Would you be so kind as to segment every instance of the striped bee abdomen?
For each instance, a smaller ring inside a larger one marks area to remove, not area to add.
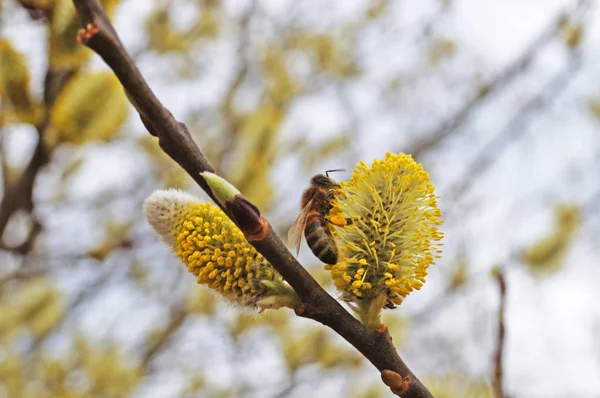
[[[315,256],[325,263],[330,264],[336,264],[338,255],[337,252],[337,247],[329,229],[328,221],[321,217],[320,213],[316,210],[312,210],[307,218],[304,234],[308,245]]]

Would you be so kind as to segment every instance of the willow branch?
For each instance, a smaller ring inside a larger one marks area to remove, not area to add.
[[[10,281],[21,280],[26,280],[38,277],[44,275],[48,274],[48,269],[45,267],[28,267],[24,268],[18,268],[10,272],[0,273],[0,286],[5,283]]]
[[[503,357],[505,341],[505,321],[506,299],[506,282],[504,272],[502,269],[497,269],[495,275],[499,290],[500,302],[498,313],[498,328],[497,343],[493,361],[493,386],[494,396],[497,398],[504,398],[505,396],[503,384],[503,377],[504,373],[503,368]]]
[[[43,343],[52,336],[54,332],[62,328],[67,324],[69,317],[72,317],[74,312],[78,308],[90,298],[95,296],[100,290],[104,288],[109,281],[113,273],[112,274],[112,268],[105,272],[93,282],[93,283],[82,290],[74,297],[61,314],[60,316],[50,328],[34,338],[31,344],[30,349],[31,352],[38,352]]]
[[[0,205],[0,236],[4,231],[12,215],[18,210],[23,209],[30,213],[33,208],[32,196],[35,179],[38,173],[48,160],[48,154],[43,141],[43,135],[46,128],[38,128],[39,141],[35,148],[34,153],[28,165],[17,182],[12,185],[5,179],[5,192]]]
[[[148,344],[148,347],[146,348],[141,361],[143,369],[148,369],[152,361],[168,344],[175,333],[181,329],[189,313],[180,304],[176,304],[171,309],[168,322],[164,328],[159,333],[156,337],[155,340]]]
[[[50,159],[52,149],[47,146],[44,139],[50,124],[49,115],[49,110],[68,79],[73,75],[74,70],[70,68],[62,70],[54,70],[48,66],[44,81],[43,104],[46,111],[44,116],[35,126],[38,136],[38,140],[32,156],[28,164],[16,182],[12,183],[5,177],[4,182],[4,194],[0,203],[0,236],[2,236],[12,216],[19,210],[25,210],[28,214],[32,214],[34,206],[32,195],[35,181],[38,174]],[[34,225],[24,243],[14,248],[4,246],[0,241],[0,249],[11,251],[18,254],[26,254],[31,248],[36,237],[41,231],[41,225],[34,219]],[[42,12],[46,11],[40,2],[20,0],[21,5],[29,10]]]
[[[158,99],[152,91],[122,44],[107,16],[97,0],[73,0],[83,29],[79,37],[80,41],[101,56],[119,79],[149,132],[158,138],[159,146],[188,173],[211,198],[216,198],[200,173],[208,171],[214,173],[214,169],[193,140],[186,126],[176,120]],[[345,339],[358,350],[380,371],[390,370],[410,379],[402,393],[404,398],[423,398],[432,396],[398,355],[398,354],[385,327],[378,330],[368,329],[350,314],[313,279],[288,250],[285,245],[269,225],[263,238],[250,242],[275,268],[294,289],[303,302],[296,312],[301,316],[315,320],[331,328]],[[244,226],[240,224],[228,209],[224,208],[229,217],[245,232]]]

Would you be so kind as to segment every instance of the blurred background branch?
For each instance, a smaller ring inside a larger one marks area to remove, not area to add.
[[[504,350],[506,329],[505,322],[506,300],[506,280],[504,272],[501,267],[497,267],[492,271],[498,283],[499,301],[497,337],[497,341],[493,361],[493,387],[495,398],[504,398],[506,397],[503,384],[504,372],[503,366],[504,362]]]

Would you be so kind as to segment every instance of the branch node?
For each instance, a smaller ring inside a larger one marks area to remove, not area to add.
[[[101,30],[100,29],[98,25],[95,21],[94,23],[88,23],[85,28],[79,29],[77,33],[77,41],[82,44],[87,45],[88,41]]]
[[[408,390],[411,380],[411,376],[405,376],[404,378],[397,373],[388,369],[386,369],[381,372],[381,376],[382,380],[390,389],[394,394],[399,396],[403,394]]]
[[[155,137],[159,137],[159,134],[150,120],[140,111],[139,113],[140,117],[141,120],[144,125],[149,133],[151,135]],[[135,104],[135,100],[130,96],[126,90],[124,91],[136,109],[138,109],[138,108]],[[160,139],[159,141],[159,146],[160,144]]]
[[[375,329],[378,333],[383,334],[388,330],[387,326],[383,324],[381,324]]]
[[[305,311],[306,307],[304,303],[300,302],[296,308],[295,307],[294,311],[297,316],[302,316],[302,315]]]
[[[406,376],[405,378],[404,376],[403,382],[401,386],[397,388],[390,388],[392,392],[393,393],[399,396],[405,394],[408,390],[409,385],[411,380],[410,376]]]
[[[245,232],[245,236],[248,241],[250,242],[255,241],[259,241],[263,239],[267,236],[269,229],[269,224],[267,220],[263,217],[261,216],[259,220],[259,226],[257,226],[255,231],[253,232]]]

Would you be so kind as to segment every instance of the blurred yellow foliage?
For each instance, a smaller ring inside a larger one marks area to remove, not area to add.
[[[220,389],[215,391],[211,391],[211,397],[218,398],[234,398],[238,395],[232,391],[228,389]]]
[[[431,66],[436,66],[443,60],[453,55],[456,51],[456,43],[452,40],[445,38],[440,38],[433,40],[430,46],[428,54],[428,64]]]
[[[34,104],[30,92],[30,74],[24,56],[15,49],[7,39],[0,38],[0,95],[4,106],[9,105],[11,108],[3,111],[12,110],[12,114],[8,117],[4,116],[0,122],[25,122],[34,123]]]
[[[287,104],[293,97],[299,93],[300,87],[290,74],[285,63],[285,53],[274,46],[270,46],[266,50],[263,62],[263,66],[268,78],[267,92],[274,103],[281,104]]]
[[[195,396],[203,391],[206,386],[205,378],[201,375],[194,374],[189,376],[188,385],[185,392],[185,396],[189,396],[191,395]]]
[[[546,237],[533,244],[530,248],[523,253],[522,260],[527,264],[530,271],[537,275],[550,273],[559,269],[563,259],[579,225],[581,216],[579,208],[571,204],[560,204],[555,211],[555,229]]]
[[[366,18],[370,20],[376,19],[377,18],[384,14],[384,13],[387,9],[389,2],[388,0],[375,0],[370,2],[370,5],[366,12]]]
[[[69,162],[64,168],[61,173],[61,181],[65,182],[66,181],[71,177],[77,174],[77,172],[82,168],[80,167],[84,164],[83,159],[83,157],[76,157],[69,161]]]
[[[0,300],[0,343],[18,336],[20,332],[30,332],[36,339],[50,332],[63,317],[65,309],[59,292],[51,281],[45,278],[37,278],[20,285],[18,291],[10,292],[5,291]]]
[[[249,143],[259,147],[262,144],[268,144],[260,142],[265,139],[264,132],[265,130],[274,131],[276,132],[284,116],[283,108],[271,101],[265,101],[255,112],[245,117],[241,130],[242,137],[247,140],[252,141]]]
[[[154,137],[149,135],[145,135],[136,142],[147,154],[151,160],[151,166],[153,171],[154,177],[163,187],[183,189],[187,188],[192,181],[191,177],[174,161],[167,155],[163,151],[158,144],[158,140]]]
[[[290,371],[294,372],[304,365],[314,363],[318,363],[324,368],[338,367],[348,369],[357,369],[363,364],[363,358],[356,351],[345,347],[343,348],[331,342],[327,331],[323,329],[311,329],[302,331],[296,330],[294,334],[289,333],[282,339],[283,349],[283,355]]]
[[[186,297],[185,306],[186,304],[186,310],[192,313],[209,316],[214,315],[217,308],[217,300],[213,293],[208,289],[199,289],[194,286],[190,288]]]
[[[292,47],[300,49],[312,55],[315,64],[320,70],[338,77],[351,77],[356,76],[359,72],[358,66],[354,61],[350,53],[342,48],[339,40],[332,36],[324,34],[318,34],[307,31],[303,31],[290,35],[290,42]]]
[[[3,354],[2,358],[0,358],[0,387],[5,391],[6,397],[21,397],[25,398],[28,397],[22,394],[28,381],[25,373],[23,370],[26,360],[22,356],[7,350]]]
[[[148,277],[149,275],[149,271],[147,267],[145,267],[144,263],[137,261],[132,261],[128,269],[128,276],[145,292],[150,292],[156,287],[151,284]]]
[[[72,0],[54,0],[52,8],[49,14],[50,23],[49,36],[49,65],[51,69],[71,69],[78,70],[91,56],[93,52],[77,41],[77,33],[80,28],[79,20],[76,15],[74,6]],[[101,2],[108,15],[112,16],[120,0],[102,0]]]
[[[270,178],[271,169],[278,151],[280,126],[284,117],[284,109],[267,99],[255,112],[242,118],[239,139],[239,144],[236,150],[237,167],[229,173],[229,180],[247,197],[261,209],[268,208],[272,202],[273,188]]]
[[[561,24],[560,29],[560,34],[566,45],[570,49],[574,49],[578,47],[583,37],[583,30],[582,25],[569,20],[566,20]]]
[[[75,354],[77,357],[80,369],[85,373],[89,385],[86,396],[101,396],[113,398],[121,398],[128,397],[141,380],[144,371],[128,361],[118,350],[115,346],[111,345],[106,347],[101,344],[91,344],[84,336],[80,336],[76,339]]]
[[[218,12],[216,3],[214,6],[203,9],[200,18],[198,18],[196,23],[191,31],[191,36],[196,39],[199,38],[214,38],[218,36],[220,30],[220,26],[224,21],[224,15]]]
[[[381,382],[377,382],[365,389],[361,390],[354,389],[350,398],[385,398],[389,397],[390,393],[388,389]]]
[[[131,227],[131,223],[121,222],[112,222],[107,224],[106,229],[105,238],[99,242],[97,246],[87,252],[88,256],[97,260],[102,261],[116,249],[126,243]]]
[[[234,339],[236,339],[255,328],[260,327],[268,327],[283,336],[288,327],[290,314],[285,311],[269,311],[257,315],[245,314],[243,313],[237,314],[231,325],[231,334]]]
[[[191,43],[186,34],[176,31],[175,27],[171,24],[169,12],[168,8],[158,8],[150,15],[146,21],[146,27],[147,37],[150,47],[159,53],[176,52],[183,52],[188,50]]]
[[[464,375],[456,374],[449,374],[442,377],[429,377],[425,378],[424,383],[434,397],[439,398],[493,398],[493,392],[489,384],[483,382],[472,380]]]
[[[75,144],[81,144],[94,141],[110,141],[118,135],[120,129],[126,120],[129,108],[129,104],[119,80],[112,73],[106,72],[81,74],[71,79],[64,88],[58,97],[51,113],[51,120],[59,142],[69,142]]]
[[[76,16],[74,7],[72,2],[67,0],[55,0],[53,8],[49,16],[50,21],[49,38],[49,62],[52,69],[74,69],[79,68],[82,64],[88,60],[92,53],[89,49],[77,42],[76,35],[80,27],[79,22]]]
[[[391,311],[384,311],[382,314],[382,323],[388,327],[388,331],[392,339],[394,346],[398,348],[403,346],[406,341],[408,333],[409,325],[408,319],[401,313],[395,313]]]
[[[452,291],[457,290],[465,286],[469,282],[470,276],[469,268],[465,257],[465,253],[461,252],[458,257],[454,268],[450,276],[449,286],[448,288]]]
[[[160,8],[156,8],[145,21],[146,30],[149,47],[158,53],[163,54],[171,52],[178,53],[184,53],[190,50],[191,46],[200,38],[214,38],[218,35],[223,16],[219,13],[218,4],[211,4],[201,9],[199,17],[195,19],[196,23],[192,27],[185,31],[180,30],[178,26],[171,20],[170,9],[169,5]]]
[[[592,98],[588,100],[588,106],[593,115],[597,118],[600,119],[600,99],[596,98]]]

